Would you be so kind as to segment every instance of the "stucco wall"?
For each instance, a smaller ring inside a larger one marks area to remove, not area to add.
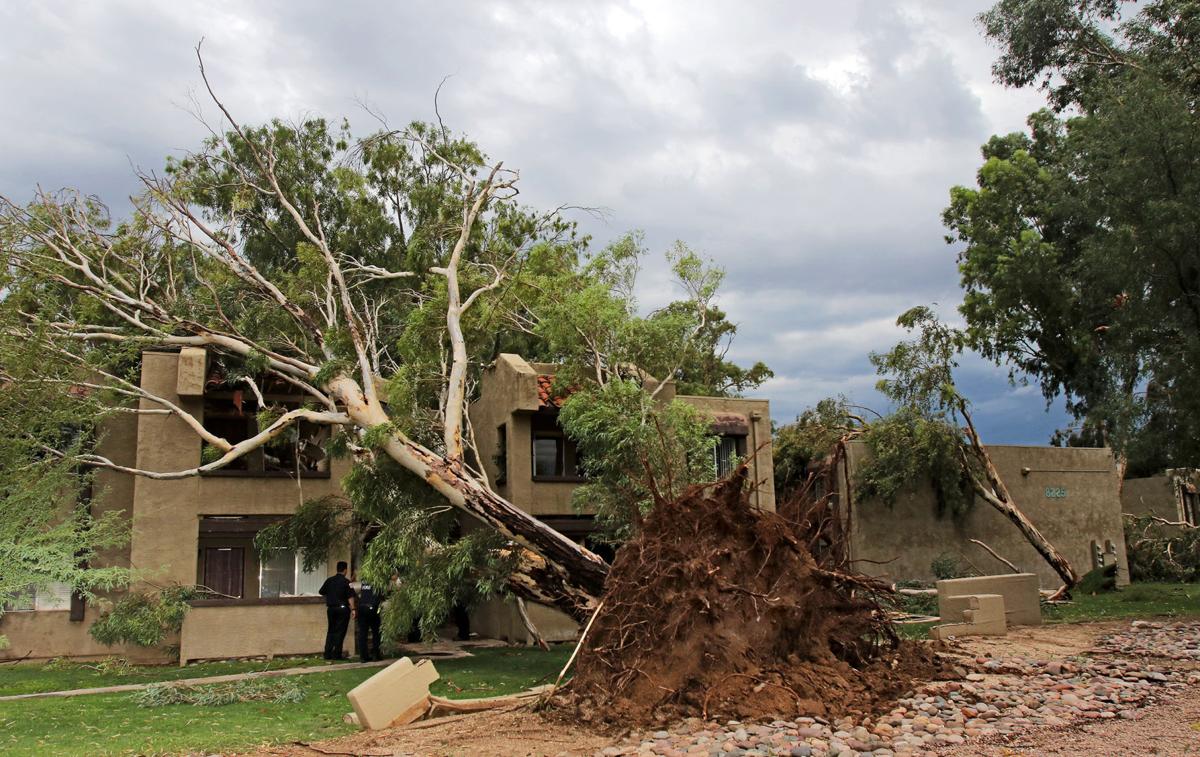
[[[171,658],[160,648],[142,648],[130,645],[105,646],[97,642],[87,632],[100,613],[99,608],[88,606],[82,621],[70,621],[69,610],[54,610],[9,612],[0,617],[0,634],[8,637],[10,644],[8,648],[0,651],[0,659],[44,659],[65,656],[91,659],[117,655],[141,663],[167,662]]]
[[[891,509],[878,501],[853,501],[851,550],[860,570],[892,580],[903,579],[932,580],[931,561],[945,552],[976,565],[983,573],[1006,573],[1010,570],[967,539],[978,538],[1025,571],[1037,574],[1043,587],[1055,588],[1062,582],[1010,521],[980,499],[962,518],[936,517],[933,493],[928,484],[921,484],[901,495]],[[1128,577],[1115,463],[1108,449],[1017,446],[993,446],[987,447],[1006,485],[1025,514],[1064,555],[1081,575],[1092,568],[1091,544],[1094,539],[1102,548],[1109,541],[1116,550],[1122,583]],[[851,477],[870,452],[862,442],[846,445]],[[1065,490],[1065,497],[1047,496],[1047,490],[1056,495]]]
[[[711,413],[736,413],[744,415],[750,420],[750,433],[746,440],[747,455],[752,455],[751,474],[756,487],[751,496],[751,503],[763,510],[775,511],[775,496],[773,484],[773,464],[771,427],[769,401],[761,399],[754,399],[677,395],[676,398],[696,408]]]
[[[325,605],[319,600],[311,602],[264,605],[193,606],[186,615],[180,638],[180,663],[206,659],[285,655],[318,653],[323,651],[327,623]],[[353,647],[353,621],[348,632],[345,647],[348,653]]]
[[[515,643],[532,644],[533,640],[521,620],[514,600],[495,598],[482,604],[474,610],[471,617],[472,631],[482,637],[500,639]],[[526,602],[526,608],[531,621],[546,642],[573,641],[578,635],[579,625],[568,616],[558,610],[535,603]]]
[[[165,661],[167,657],[159,651],[129,646],[106,647],[93,640],[87,631],[101,611],[96,607],[86,607],[82,621],[71,621],[69,609],[7,612],[0,619],[0,634],[8,638],[10,647],[0,650],[0,659],[42,659],[68,655],[83,658],[92,658],[119,655],[141,662]],[[100,469],[94,474],[91,510],[98,518],[111,511],[121,512],[127,521],[132,515],[134,478],[128,474]],[[131,414],[116,414],[105,421],[100,430],[97,453],[123,465],[134,465],[138,416]],[[130,549],[128,541],[125,545],[100,551],[92,562],[95,567],[129,567]],[[102,594],[101,598],[109,598],[117,595]]]
[[[1124,512],[1140,516],[1153,515],[1171,521],[1177,521],[1183,518],[1174,483],[1170,476],[1164,475],[1126,480],[1121,496],[1121,503]]]
[[[131,553],[133,566],[143,572],[148,581],[190,584],[197,582],[196,567],[200,516],[213,515],[289,515],[301,501],[339,492],[338,483],[348,470],[349,460],[339,458],[331,463],[331,475],[326,478],[302,478],[239,476],[194,476],[178,480],[161,481],[140,477],[134,481],[133,534]],[[184,470],[200,464],[201,445],[198,437],[182,420],[172,415],[139,415],[136,461],[139,468],[158,471]],[[202,397],[180,397],[176,394],[178,354],[169,352],[148,352],[143,355],[142,387],[181,405],[186,410],[202,417]]]

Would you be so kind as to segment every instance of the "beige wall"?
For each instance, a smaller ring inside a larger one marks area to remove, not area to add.
[[[190,609],[186,616],[180,638],[180,663],[208,659],[319,653],[323,651],[327,624],[325,605],[318,600],[260,605],[199,606]],[[354,629],[352,622],[347,635],[345,650],[352,650]]]
[[[931,561],[942,553],[949,553],[965,564],[967,559],[985,573],[1006,573],[1010,570],[967,539],[978,538],[1025,571],[1037,574],[1043,587],[1055,588],[1062,582],[1010,521],[980,499],[963,518],[936,517],[932,489],[925,483],[901,495],[891,509],[878,501],[852,502],[851,549],[860,570],[892,580],[903,579],[932,580]],[[1122,582],[1128,578],[1116,466],[1109,450],[1094,448],[1065,448],[1022,446],[988,446],[988,450],[1018,506],[1081,575],[1092,568],[1091,544],[1094,539],[1103,548],[1107,540],[1115,548]],[[847,457],[853,472],[870,452],[861,441],[847,444]],[[1046,489],[1066,489],[1066,498],[1047,497]]]
[[[494,461],[499,445],[499,429],[503,424],[506,436],[507,469],[503,484],[495,484],[496,491],[515,505],[535,515],[571,515],[576,514],[570,499],[577,483],[534,481],[532,475],[531,414],[539,409],[537,375],[553,375],[556,369],[553,364],[531,363],[516,355],[504,353],[498,357],[495,365],[484,373],[481,379],[480,396],[470,407],[470,416],[477,443],[483,458],[480,462],[492,482],[498,482],[501,472]],[[754,479],[760,484],[754,495],[754,503],[764,509],[775,510],[769,401],[765,400],[676,395],[673,381],[658,395],[664,402],[676,398],[704,411],[739,413],[751,418],[751,433],[747,441],[747,451],[756,450],[752,463]]]
[[[1140,516],[1152,515],[1176,522],[1183,517],[1174,482],[1170,476],[1164,475],[1126,480],[1121,496],[1121,503],[1124,512]]]
[[[8,648],[0,651],[0,659],[45,659],[66,656],[91,659],[113,656],[121,656],[138,663],[159,663],[169,661],[169,656],[162,648],[143,648],[131,645],[104,646],[91,637],[87,630],[100,614],[99,608],[88,606],[82,621],[70,621],[69,610],[53,610],[9,612],[0,617],[0,635],[6,635],[10,643]]]
[[[7,612],[0,619],[0,635],[6,636],[10,643],[8,648],[0,650],[0,659],[43,659],[69,655],[74,657],[91,658],[119,655],[141,662],[157,662],[167,660],[161,651],[128,646],[107,647],[96,642],[88,633],[88,629],[100,613],[100,608],[88,606],[81,621],[71,621],[69,609]],[[128,474],[100,469],[94,475],[91,509],[95,516],[100,517],[109,512],[121,512],[126,522],[132,516],[134,477]],[[138,416],[125,413],[115,415],[105,421],[100,430],[97,453],[121,465],[134,465]],[[100,551],[92,562],[95,567],[129,567],[130,548],[128,541],[125,545]],[[100,594],[104,598],[113,598],[117,594]]]
[[[775,496],[773,484],[773,464],[771,427],[769,401],[762,399],[754,399],[677,395],[676,398],[703,411],[711,413],[736,413],[744,415],[750,420],[750,433],[747,439],[747,455],[751,457],[751,474],[756,487],[752,495],[752,503],[761,509],[775,511]]]
[[[150,582],[196,583],[199,518],[210,515],[290,515],[301,501],[340,492],[338,484],[348,470],[349,460],[332,460],[330,477],[298,479],[245,476],[194,476],[178,480],[159,481],[138,476],[134,483],[132,564]],[[180,419],[172,415],[139,415],[136,461],[139,468],[157,471],[187,470],[200,464],[201,442],[194,432]],[[176,395],[178,354],[171,352],[146,352],[143,357],[142,386],[149,391],[177,403],[201,418],[203,398]]]
[[[493,598],[476,608],[471,617],[472,631],[483,637],[499,639],[522,644],[530,644],[534,642],[521,620],[514,599]],[[572,641],[577,637],[579,625],[567,615],[555,609],[535,603],[526,602],[526,607],[531,621],[546,642]]]
[[[96,563],[132,567],[140,580],[134,588],[171,583],[197,584],[199,525],[202,515],[289,515],[300,501],[339,492],[339,483],[351,463],[347,460],[333,460],[329,478],[291,478],[195,476],[173,481],[159,481],[107,471],[97,473],[94,513],[122,509],[132,521],[129,546],[103,553]],[[298,618],[316,617],[321,636],[315,646],[306,642],[301,652],[319,651],[323,648],[324,615],[322,606],[301,605],[302,609],[277,604],[206,609],[192,625],[193,633],[188,645],[206,651],[193,656],[235,657],[244,654],[268,654],[280,635],[290,650],[293,638],[309,638],[312,623],[280,631]],[[107,422],[97,451],[118,463],[156,471],[186,470],[200,464],[201,444],[195,433],[177,416],[122,414]],[[83,622],[70,622],[68,611],[11,612],[0,618],[0,633],[8,636],[11,648],[0,651],[0,659],[15,657],[102,656],[117,654],[141,661],[166,661],[164,651],[125,647],[105,647],[94,642],[86,632],[101,610],[88,606]],[[179,396],[179,352],[144,352],[141,386],[201,417],[203,397],[193,394]],[[224,616],[236,621],[201,644],[195,634],[213,618]],[[192,387],[203,366],[195,354],[187,355],[184,388]],[[334,563],[347,555],[331,555],[327,569],[332,574]],[[238,652],[245,647],[269,651]],[[143,400],[144,408],[158,407]]]

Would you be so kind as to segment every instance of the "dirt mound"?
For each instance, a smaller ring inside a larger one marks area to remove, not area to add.
[[[619,549],[608,579],[603,604],[583,645],[565,703],[582,720],[642,724],[692,716],[746,719],[853,714],[875,710],[909,690],[914,679],[933,676],[937,669],[929,647],[899,640],[873,598],[886,587],[843,569],[834,518],[807,513],[787,519],[751,508],[740,477],[715,486],[693,490],[678,501],[658,505],[637,537]]]

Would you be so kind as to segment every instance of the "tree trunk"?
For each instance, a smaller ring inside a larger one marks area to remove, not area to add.
[[[608,571],[608,565],[598,556],[507,501],[470,476],[460,463],[452,462],[409,439],[402,433],[394,432],[381,450],[395,461],[423,479],[452,505],[529,551],[522,554],[517,572],[509,578],[509,588],[525,599],[556,607],[581,623],[590,616],[602,591]],[[344,377],[332,381],[329,387],[346,406],[346,411],[358,426],[367,430],[389,422],[389,418],[380,406],[364,397],[353,380]]]
[[[1079,577],[1069,562],[1041,533],[1016,505],[982,443],[964,404],[959,409],[965,421],[973,453],[982,465],[988,484],[982,482],[972,473],[970,477],[975,491],[1016,526],[1035,549],[1063,580],[1065,589],[1069,590],[1079,582]]]

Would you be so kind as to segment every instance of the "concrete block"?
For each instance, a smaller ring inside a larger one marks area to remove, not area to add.
[[[429,704],[429,685],[439,677],[431,661],[423,659],[415,665],[405,656],[350,691],[347,695],[361,728],[375,730],[413,722],[424,714]]]
[[[176,393],[182,397],[198,397],[203,395],[206,378],[206,370],[207,352],[204,348],[196,347],[185,347],[180,350],[178,360],[177,383]]]
[[[937,581],[939,613],[943,620],[953,622],[961,618],[962,605],[954,603],[950,598],[971,595],[998,594],[1002,596],[1008,625],[1041,625],[1041,615],[1038,577],[1031,573],[1019,573]]]
[[[931,636],[936,639],[944,639],[951,636],[1006,636],[1007,629],[1006,614],[1003,596],[994,594],[984,595],[960,595],[949,598],[951,606],[959,608],[959,622],[953,622],[937,626],[931,629]]]

